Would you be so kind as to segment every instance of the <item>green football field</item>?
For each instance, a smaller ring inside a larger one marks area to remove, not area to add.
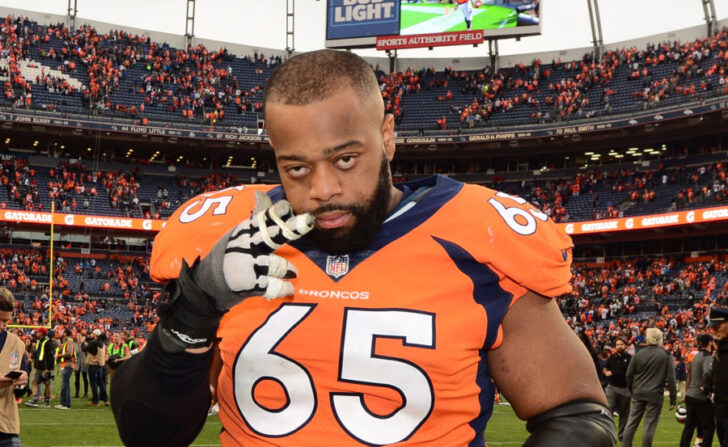
[[[465,31],[466,25],[462,12],[450,6],[439,4],[402,4],[401,19],[401,34],[405,35]],[[513,10],[505,7],[484,5],[479,8],[473,8],[473,22],[472,29],[495,29],[515,27],[517,23],[517,13]]]
[[[32,408],[21,405],[20,411],[21,423],[21,442],[24,447],[70,447],[74,446],[121,447],[122,443],[118,435],[110,407],[86,407],[87,399],[72,399],[72,409],[66,410]],[[525,423],[519,420],[508,405],[496,405],[492,417],[489,421],[486,436],[488,446],[520,446],[528,436],[525,428]],[[668,412],[666,403],[663,409],[654,444],[656,446],[678,445],[682,426],[676,422],[673,412]],[[192,445],[199,446],[219,446],[218,436],[222,425],[216,416],[210,416],[200,436]],[[632,445],[641,446],[641,428]],[[60,394],[60,380],[54,386],[56,397]],[[60,402],[57,397],[52,400],[52,407]],[[718,446],[718,441],[714,439],[713,446]]]

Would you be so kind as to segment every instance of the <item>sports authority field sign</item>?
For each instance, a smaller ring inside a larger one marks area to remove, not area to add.
[[[480,30],[427,34],[396,36],[398,35],[376,37],[376,50],[386,50],[430,47],[456,45],[479,44],[484,41],[484,31]]]

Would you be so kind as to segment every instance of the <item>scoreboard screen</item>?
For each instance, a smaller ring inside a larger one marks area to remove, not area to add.
[[[401,36],[429,36],[428,39],[408,39],[410,45],[404,45],[400,48],[424,47],[431,46],[426,42],[441,41],[450,41],[458,45],[458,39],[454,36],[448,36],[449,33],[461,33],[477,31],[482,38],[497,37],[505,38],[541,34],[539,13],[542,0],[327,0],[327,31],[326,46],[330,48],[354,48],[379,47],[377,38],[386,36],[389,43],[398,40],[403,42],[407,39],[392,39]],[[425,42],[419,45],[410,42]]]

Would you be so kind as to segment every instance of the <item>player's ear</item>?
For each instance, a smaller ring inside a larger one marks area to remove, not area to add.
[[[382,136],[383,146],[384,153],[388,161],[392,161],[395,151],[394,123],[394,116],[391,114],[385,114],[382,124],[381,131]]]

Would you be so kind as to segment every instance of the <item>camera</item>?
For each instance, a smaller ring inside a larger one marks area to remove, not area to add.
[[[119,362],[117,361],[121,358],[121,354],[114,354],[116,355],[112,355],[108,358],[107,363],[110,369],[115,369],[119,366]]]
[[[52,381],[54,377],[54,376],[51,371],[44,371],[40,376],[39,380],[39,384],[43,384],[43,383]]]

